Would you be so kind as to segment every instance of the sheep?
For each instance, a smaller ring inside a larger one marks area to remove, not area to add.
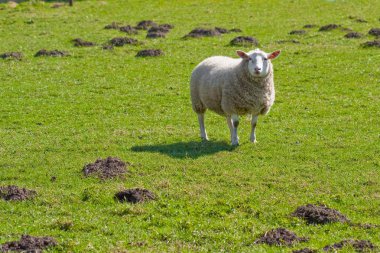
[[[196,66],[191,75],[190,85],[190,89],[192,105],[193,110],[197,113],[200,130],[200,135],[203,141],[208,139],[204,123],[204,115],[207,109],[226,117],[227,123],[230,130],[231,141],[231,145],[239,145],[239,140],[237,130],[239,123],[239,115],[251,114],[251,130],[250,141],[256,143],[256,137],[255,132],[258,116],[267,114],[274,102],[275,98],[275,93],[273,77],[273,67],[271,61],[280,55],[280,50],[270,53],[266,53],[258,49],[256,49],[247,53],[241,50],[235,51],[240,58],[235,59],[223,56],[214,56],[206,59]]]

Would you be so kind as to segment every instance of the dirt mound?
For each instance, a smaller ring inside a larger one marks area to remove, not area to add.
[[[164,38],[166,37],[166,33],[158,32],[151,32],[153,33],[148,33],[146,37],[147,38],[152,38],[150,39],[159,38]]]
[[[340,222],[344,223],[349,221],[346,216],[345,216],[338,211],[333,209],[331,209],[323,205],[319,205],[319,206],[311,204],[306,204],[308,205],[298,207],[291,215],[300,218],[304,219],[310,224],[323,224],[335,222]]]
[[[160,24],[159,27],[169,29],[169,30],[174,28],[174,25],[170,24]]]
[[[292,253],[317,253],[317,250],[312,249],[308,248],[302,248],[304,249],[294,250],[293,249]]]
[[[313,24],[307,24],[302,27],[304,28],[314,28],[318,26],[314,24]]]
[[[88,41],[86,41],[80,38],[75,38],[77,39],[73,39],[72,42],[74,42],[74,46],[79,47],[88,47],[95,46],[96,44],[92,42]]]
[[[168,33],[170,30],[171,29],[163,26],[154,26],[156,27],[151,27],[148,31],[148,33],[156,33],[154,32]]]
[[[53,3],[51,7],[52,8],[59,8],[64,6],[64,3]]]
[[[94,175],[102,179],[112,178],[119,177],[123,177],[126,172],[127,172],[126,168],[127,164],[118,158],[116,157],[109,157],[105,159],[98,159],[93,163],[92,163],[85,165],[82,171],[83,173],[86,177],[92,175]]]
[[[368,34],[376,36],[380,36],[380,28],[371,28],[368,33]]]
[[[119,30],[126,33],[130,35],[138,34],[138,31],[133,27],[129,25],[125,26],[119,27]]]
[[[129,189],[122,191],[119,192],[115,194],[114,198],[120,202],[127,202],[134,203],[143,202],[156,199],[156,196],[151,192],[149,190],[137,188],[133,188],[135,189]]]
[[[359,18],[354,16],[350,16],[347,18],[352,19],[359,23],[368,23],[368,21],[363,19],[364,18]]]
[[[113,22],[110,24],[105,26],[104,29],[119,29],[120,25],[119,27],[119,23],[115,22]]]
[[[36,191],[23,188],[19,188],[19,187],[14,185],[10,185],[8,186],[0,186],[0,198],[5,200],[8,201],[12,200],[13,201],[20,201],[30,199],[36,196]]]
[[[335,24],[329,24],[321,27],[320,27],[319,31],[330,31],[338,28],[342,26]]]
[[[124,37],[117,37],[115,38],[114,38],[109,41],[113,46],[117,46],[119,47],[123,46],[127,44],[135,45],[139,44],[138,40],[132,38]]]
[[[186,38],[190,37],[194,38],[207,37],[220,36],[221,34],[220,32],[215,29],[209,29],[199,28],[195,28],[188,34],[183,37]]]
[[[0,247],[0,251],[3,252],[15,251],[18,252],[42,252],[40,251],[46,248],[51,247],[58,245],[55,239],[51,237],[35,237],[28,235],[22,235],[21,239],[19,241],[15,241],[7,242],[1,245]]]
[[[375,250],[376,248],[371,242],[367,240],[362,240],[350,239],[348,240],[344,240],[340,242],[330,245],[325,246],[323,249],[325,251],[332,251],[336,252],[337,249],[341,249],[346,246],[350,246],[354,248],[356,252],[366,252]]]
[[[142,50],[137,53],[136,57],[140,57],[155,56],[160,56],[164,54],[162,50],[158,49],[149,49],[145,50]]]
[[[35,57],[45,56],[60,57],[68,56],[71,55],[67,52],[65,51],[55,50],[51,50],[51,51],[44,49],[42,49],[38,51],[35,55]]]
[[[363,47],[379,47],[380,49],[380,40],[375,40],[373,41],[369,41],[362,44]]]
[[[146,30],[150,27],[155,26],[157,26],[157,23],[156,23],[151,20],[142,20],[144,21],[140,21],[135,28],[139,30]]]
[[[291,35],[302,35],[306,34],[306,31],[304,30],[294,30],[288,33]]]
[[[12,59],[21,60],[23,58],[23,54],[20,52],[5,52],[7,53],[0,54],[0,58],[7,59]]]
[[[350,32],[348,33],[343,37],[348,38],[361,38],[363,35],[361,33],[355,32]]]
[[[258,42],[256,38],[248,36],[239,36],[230,41],[230,45],[237,46],[258,46],[259,43]]]
[[[225,28],[217,27],[215,27],[215,30],[222,34],[225,34],[230,32],[231,31]]]
[[[279,246],[283,245],[290,246],[296,243],[300,242],[304,242],[308,240],[308,239],[303,237],[299,237],[294,233],[293,232],[283,228],[278,228],[266,232],[258,239],[254,243],[261,244],[275,245]]]

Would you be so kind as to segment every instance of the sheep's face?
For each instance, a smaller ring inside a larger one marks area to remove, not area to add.
[[[270,60],[276,58],[280,53],[280,51],[276,51],[268,54],[258,49],[255,50],[248,53],[246,53],[242,51],[237,51],[237,54],[243,59],[248,61],[248,70],[250,74],[254,77],[265,77],[269,74],[271,64]]]

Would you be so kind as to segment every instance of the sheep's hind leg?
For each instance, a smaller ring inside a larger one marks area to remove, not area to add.
[[[234,114],[232,116],[228,116],[227,118],[227,122],[230,129],[231,137],[231,145],[239,145],[239,140],[237,132],[237,130],[239,123],[239,119],[238,115]]]
[[[198,113],[198,118],[200,129],[200,131],[201,139],[207,141],[208,139],[208,137],[205,129],[204,120],[204,113]]]
[[[257,124],[258,116],[256,115],[252,115],[251,124],[251,133],[250,140],[252,143],[256,143],[257,142],[256,139],[255,129]]]

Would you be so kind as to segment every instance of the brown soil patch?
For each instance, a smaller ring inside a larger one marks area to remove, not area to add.
[[[304,242],[308,240],[308,239],[303,237],[299,237],[294,233],[293,232],[283,228],[278,228],[266,232],[258,239],[254,243],[260,244],[264,244],[280,246],[283,245],[290,246],[299,242]]]
[[[23,54],[20,52],[5,52],[7,53],[0,54],[0,58],[7,59],[12,59],[21,60],[23,58]]]
[[[159,27],[169,29],[169,30],[174,28],[174,25],[170,24],[160,24]]]
[[[197,29],[193,29],[190,33],[183,37],[186,38],[190,37],[194,38],[207,37],[220,36],[221,34],[220,32],[215,29],[209,29],[199,28],[195,28]]]
[[[126,172],[127,172],[126,168],[127,164],[118,158],[116,157],[109,157],[105,159],[98,159],[93,163],[92,163],[85,165],[82,171],[83,173],[86,177],[92,175],[94,175],[102,179],[105,179],[119,177],[123,177]]]
[[[157,26],[157,23],[156,23],[151,20],[142,20],[144,21],[140,21],[135,28],[139,30],[146,30],[150,27],[155,26]]]
[[[259,44],[256,38],[248,36],[239,36],[230,41],[230,45],[239,46],[257,46]]]
[[[68,56],[70,55],[69,53],[65,51],[53,50],[50,51],[45,49],[42,49],[38,51],[35,55],[35,57],[45,56],[60,57]]]
[[[73,39],[72,42],[74,42],[74,46],[79,47],[88,47],[95,46],[96,44],[92,42],[88,41],[86,41],[80,38],[75,38],[77,39]]]
[[[380,28],[371,28],[368,33],[368,34],[376,36],[380,36]]]
[[[230,32],[228,29],[220,27],[215,27],[215,30],[222,34],[225,34]]]
[[[349,221],[346,216],[345,216],[338,211],[333,209],[331,209],[323,205],[319,205],[319,206],[311,204],[306,204],[308,205],[298,207],[291,215],[296,217],[301,218],[306,220],[308,224],[323,224],[335,222],[340,222],[344,223]]]
[[[354,248],[356,252],[367,252],[375,250],[377,247],[374,246],[371,242],[367,240],[362,240],[351,239],[347,240],[344,240],[340,242],[330,245],[325,246],[323,249],[325,251],[332,251],[336,252],[337,249],[341,249],[346,246],[350,246]]]
[[[8,186],[0,186],[0,198],[5,200],[8,201],[20,201],[30,199],[36,196],[36,191],[23,188],[19,188],[19,187],[14,185],[10,185]]]
[[[317,250],[312,249],[308,248],[302,248],[304,249],[294,250],[293,249],[292,253],[317,253]]]
[[[162,50],[158,49],[149,49],[145,50],[142,50],[137,53],[136,57],[140,57],[155,56],[160,56],[164,54]]]
[[[318,30],[321,31],[330,31],[338,28],[342,26],[334,24],[329,24],[324,26],[323,26]]]
[[[120,25],[119,27],[119,23],[115,22],[113,22],[110,24],[105,26],[104,29],[119,29]]]
[[[348,33],[343,37],[348,38],[361,38],[363,35],[361,33],[355,32],[350,32]]]
[[[380,49],[380,40],[375,40],[373,41],[369,41],[362,44],[363,47],[379,47]]]
[[[57,244],[56,240],[54,238],[50,237],[35,237],[28,235],[22,235],[21,239],[19,241],[15,241],[7,242],[1,245],[0,247],[0,251],[3,252],[15,251],[18,252],[40,252],[44,249],[50,247],[56,246]]]
[[[306,31],[304,30],[294,30],[288,33],[291,35],[302,35],[306,34]]]
[[[149,190],[137,188],[133,188],[135,189],[129,189],[116,193],[114,197],[116,199],[120,202],[126,202],[135,203],[148,201],[157,199],[156,198],[156,196],[151,192]]]
[[[350,16],[347,18],[352,19],[359,23],[368,23],[368,21],[364,20],[364,19],[353,16]]]
[[[318,26],[314,24],[313,24],[307,24],[302,27],[304,28],[314,28]]]
[[[125,26],[119,27],[119,30],[126,33],[130,35],[138,34],[138,31],[133,27],[129,25]]]
[[[150,39],[159,38],[164,38],[166,37],[166,33],[158,32],[150,32],[152,33],[148,33],[146,37],[147,38],[152,38]]]
[[[135,45],[139,44],[138,40],[132,38],[124,37],[117,37],[112,39],[111,38],[110,42],[113,46],[117,46],[120,47],[126,45],[126,44]]]

